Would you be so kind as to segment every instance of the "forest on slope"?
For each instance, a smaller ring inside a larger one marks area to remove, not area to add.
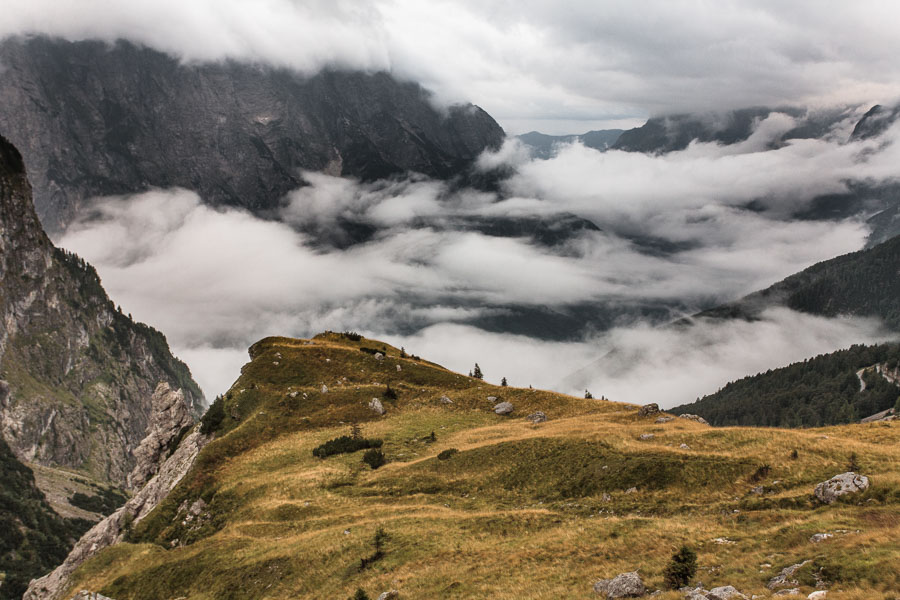
[[[692,403],[671,409],[672,414],[698,414],[714,425],[734,426],[812,427],[850,423],[895,406],[900,390],[890,378],[895,379],[900,361],[900,344],[855,345],[845,350],[819,356],[732,382],[721,389]]]

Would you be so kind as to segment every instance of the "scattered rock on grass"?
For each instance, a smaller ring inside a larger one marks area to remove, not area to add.
[[[684,450],[689,449],[690,449],[690,446],[684,443],[680,444],[679,448]]]
[[[384,355],[381,353],[380,352],[376,352],[374,355],[375,360],[381,361],[384,359]]]
[[[623,598],[632,598],[642,596],[646,594],[646,587],[637,572],[630,572],[621,574],[610,580],[600,580],[595,583],[593,587],[594,591],[599,594],[604,594],[608,599]]]
[[[822,502],[826,504],[831,504],[840,496],[856,493],[866,490],[869,486],[869,478],[852,472],[845,472],[834,477],[827,481],[819,483],[815,488],[814,492],[816,497]]]
[[[391,590],[382,593],[378,596],[377,600],[391,600],[399,596],[399,592],[396,590]]]
[[[797,581],[793,579],[795,572],[810,562],[810,560],[805,560],[799,563],[789,566],[782,569],[779,574],[772,578],[767,585],[768,589],[773,590],[780,587],[789,587],[798,585]]]
[[[385,410],[381,401],[377,398],[372,398],[368,404],[368,406],[371,410],[379,415],[385,415]]]
[[[827,533],[817,533],[810,537],[810,542],[815,543],[819,543],[833,537],[833,534]]]
[[[536,423],[541,423],[547,421],[547,418],[544,412],[538,411],[529,415],[528,415],[527,419],[533,423],[538,424]]]
[[[682,414],[678,417],[685,419],[695,421],[702,424],[708,424],[708,422],[702,417],[698,415],[694,414]]]
[[[651,403],[641,407],[638,412],[638,416],[650,416],[659,413],[660,409],[656,403]]]
[[[727,586],[722,586],[714,588],[705,594],[706,600],[747,600],[747,596],[738,591],[737,589],[729,585]]]
[[[510,414],[513,410],[513,406],[511,402],[506,401],[495,405],[493,409],[496,414],[501,415],[505,415]]]
[[[661,416],[656,419],[655,423],[659,424],[663,424],[671,421],[675,419],[673,417],[665,416]]]
[[[323,384],[321,388],[321,393],[326,393],[328,392],[328,388],[327,386]]]
[[[448,396],[444,395],[438,400],[443,404],[452,404],[453,402]]]
[[[784,589],[777,592],[772,595],[777,596],[789,596],[800,595],[800,588],[790,588],[788,589]]]
[[[644,433],[639,436],[640,441],[641,440],[649,440],[655,438],[654,434],[650,433]]]
[[[498,398],[495,396],[487,396],[487,401],[492,402],[496,402]]]
[[[827,591],[823,590],[819,590],[813,592],[808,595],[807,600],[825,600],[827,596]]]
[[[98,593],[92,592],[86,590],[82,590],[74,596],[73,596],[72,600],[113,600],[108,597]]]

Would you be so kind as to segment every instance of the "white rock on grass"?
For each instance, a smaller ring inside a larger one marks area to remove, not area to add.
[[[808,595],[807,600],[825,600],[827,596],[827,591],[823,590],[819,590],[813,592]]]
[[[805,560],[799,563],[789,566],[782,569],[779,574],[772,578],[767,585],[768,589],[773,590],[780,587],[789,587],[798,585],[797,581],[793,579],[795,572],[810,562],[810,560]]]
[[[399,596],[399,592],[396,590],[391,590],[382,593],[378,596],[377,600],[391,600]]]
[[[810,542],[815,543],[819,543],[833,537],[833,534],[827,533],[817,533],[810,537]]]
[[[593,585],[593,589],[596,593],[605,595],[608,599],[641,597],[646,594],[646,588],[641,578],[637,572],[630,572],[621,574],[612,579],[606,580],[599,580]]]
[[[866,490],[869,486],[869,478],[852,472],[846,472],[833,477],[827,481],[819,483],[815,488],[814,492],[816,497],[822,502],[826,504],[831,504],[839,497],[844,495],[857,493]]]
[[[496,414],[501,415],[508,415],[513,411],[513,407],[512,403],[508,402],[501,402],[494,406],[493,410]]]
[[[444,395],[440,397],[439,401],[443,404],[452,404],[453,402],[448,396]]]
[[[372,398],[368,404],[368,406],[371,410],[379,415],[385,415],[385,409],[380,399],[376,398]]]
[[[732,586],[728,585],[729,586],[722,586],[714,588],[706,593],[706,600],[747,600],[748,597],[740,592]]]

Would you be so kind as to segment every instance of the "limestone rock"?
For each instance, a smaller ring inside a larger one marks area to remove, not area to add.
[[[649,440],[654,438],[656,436],[652,433],[644,433],[639,436],[640,441],[641,440]]]
[[[171,456],[164,462],[159,471],[148,483],[123,506],[90,529],[76,544],[63,563],[48,575],[32,581],[22,600],[54,600],[67,586],[69,577],[76,568],[105,548],[122,540],[126,531],[126,523],[137,523],[147,516],[165,497],[185,475],[193,464],[200,451],[211,441],[212,437],[203,435],[199,432],[199,427],[195,427],[185,438]]]
[[[399,592],[396,590],[391,590],[382,593],[378,596],[377,600],[391,600],[399,596]]]
[[[496,414],[501,415],[506,415],[510,414],[513,410],[513,404],[507,401],[499,403],[495,405],[493,409]]]
[[[86,590],[82,590],[75,595],[71,600],[113,600],[108,597],[98,593],[90,592]]]
[[[783,589],[778,591],[773,594],[773,596],[791,596],[800,595],[800,589],[795,587],[796,588]]]
[[[490,402],[496,402],[498,398],[495,396],[487,396],[487,401]]]
[[[186,403],[182,390],[173,390],[167,382],[160,382],[151,399],[153,412],[148,433],[134,451],[136,465],[127,478],[127,487],[132,490],[137,490],[143,487],[157,471],[174,448],[171,447],[184,432],[193,426],[194,420]]]
[[[683,443],[679,445],[679,448],[685,450],[690,449],[690,446],[684,443]]]
[[[396,370],[397,372],[401,372],[402,370],[402,366],[399,364],[396,365]]]
[[[674,420],[674,417],[664,416],[663,416],[656,418],[655,423],[659,424],[663,424]]]
[[[377,351],[374,355],[375,360],[379,361],[383,361],[384,360],[384,356],[382,353],[378,352]]]
[[[712,588],[706,595],[706,600],[747,600],[747,596],[740,592],[731,585]]]
[[[679,418],[695,421],[699,423],[708,425],[708,422],[702,417],[698,415],[694,414],[680,414]]]
[[[328,393],[329,390],[328,389],[327,385],[323,384],[321,387],[321,393]]]
[[[827,591],[823,590],[819,590],[813,592],[808,595],[807,600],[825,600],[827,596]]]
[[[638,412],[638,416],[642,416],[641,417],[654,415],[659,413],[660,409],[656,403],[651,403],[641,407]]]
[[[385,415],[385,409],[380,399],[376,398],[372,398],[368,404],[369,409],[370,409],[374,412],[379,415]]]
[[[778,588],[789,587],[798,585],[798,583],[793,577],[797,570],[798,570],[810,562],[810,560],[806,560],[801,562],[784,568],[774,577],[767,584],[768,589],[773,590]]]
[[[610,580],[600,580],[595,583],[593,587],[594,591],[599,594],[604,594],[608,599],[641,597],[646,594],[646,588],[641,578],[637,572],[630,572],[621,574]]]
[[[535,424],[546,422],[547,418],[545,413],[541,411],[538,411],[527,416],[527,420],[528,420]]]
[[[817,533],[810,537],[810,542],[815,543],[819,543],[833,537],[833,534],[827,533]]]
[[[815,488],[814,492],[816,497],[822,502],[826,504],[831,504],[840,496],[861,492],[865,490],[869,487],[869,478],[852,472],[845,472],[834,477],[827,481],[819,483]]]
[[[444,395],[440,397],[439,401],[443,404],[453,404],[453,402],[448,396]]]

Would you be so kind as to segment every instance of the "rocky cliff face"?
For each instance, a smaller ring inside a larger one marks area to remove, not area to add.
[[[325,72],[306,78],[287,71],[236,63],[185,65],[160,52],[118,41],[113,47],[100,42],[69,42],[44,38],[8,39],[0,43],[0,128],[21,150],[31,171],[38,215],[50,233],[63,229],[90,196],[140,192],[152,187],[179,186],[196,191],[211,204],[238,205],[262,215],[277,207],[285,193],[301,185],[301,168],[374,179],[410,170],[445,179],[461,172],[486,148],[499,146],[505,133],[482,109],[468,104],[443,111],[432,105],[426,92],[416,84],[398,82],[386,73]]]
[[[31,191],[21,157],[12,145],[0,137],[0,337],[0,432],[20,460],[83,470],[98,479],[124,486],[137,463],[135,451],[158,424],[166,419],[154,404],[154,392],[160,382],[182,392],[187,411],[197,415],[203,410],[202,395],[186,366],[171,355],[163,335],[119,312],[107,297],[93,268],[79,258],[54,247],[42,229],[32,206]],[[174,415],[174,427],[184,427],[184,419]]]
[[[188,472],[200,451],[213,437],[201,434],[198,426],[184,438],[172,455],[165,460],[155,477],[121,508],[95,525],[78,541],[63,563],[48,575],[31,582],[23,600],[57,600],[69,584],[69,578],[76,568],[105,548],[123,540],[130,528],[139,522],[153,510]]]

